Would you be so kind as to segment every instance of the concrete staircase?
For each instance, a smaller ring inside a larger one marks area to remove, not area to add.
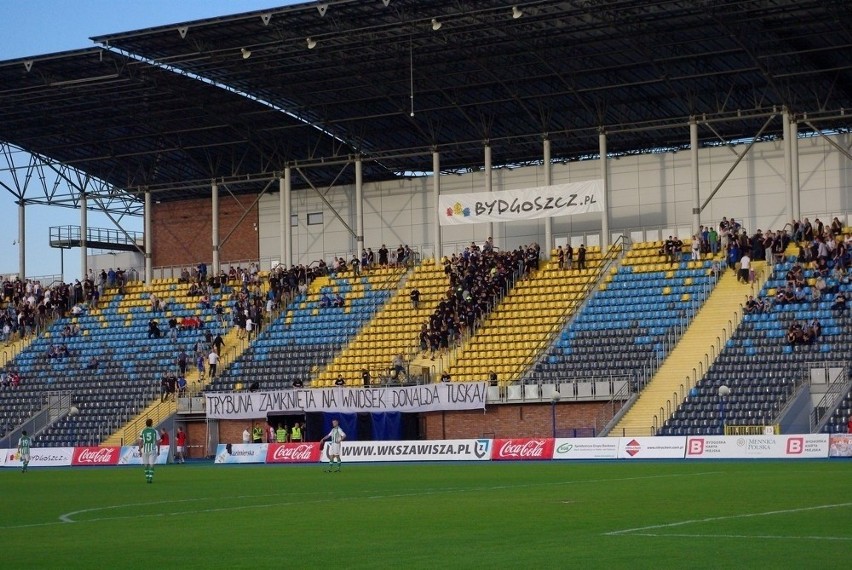
[[[702,378],[722,349],[727,339],[739,325],[743,318],[742,306],[749,295],[758,293],[772,272],[765,262],[754,262],[755,282],[749,285],[738,282],[735,270],[725,271],[709,297],[675,347],[633,405],[610,432],[609,436],[652,436],[677,408],[680,402],[690,389]]]
[[[101,446],[134,445],[144,426],[147,418],[151,418],[155,426],[159,425],[176,411],[176,402],[170,401],[160,402],[158,398],[152,402],[127,423],[118,429],[108,438],[101,442]],[[223,337],[224,345],[217,372],[221,374],[227,367],[244,353],[250,344],[246,341],[238,338],[238,328],[234,327]],[[207,376],[200,378],[191,355],[187,370],[186,378],[188,392],[201,392],[212,380]]]

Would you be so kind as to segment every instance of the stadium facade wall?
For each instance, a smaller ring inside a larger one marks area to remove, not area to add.
[[[485,437],[504,438],[548,437],[553,435],[553,416],[554,410],[550,404],[506,404],[487,406],[484,412],[477,410],[442,413],[438,412],[421,414],[425,428],[423,438],[436,440],[449,439],[465,439]],[[556,427],[558,431],[577,428],[592,428],[607,403],[590,402],[588,403],[560,403],[555,406],[556,420]]]
[[[672,234],[689,237],[692,220],[691,160],[689,151],[625,156],[609,160],[610,184],[610,227],[613,234],[628,233],[636,240],[652,240]],[[757,143],[729,177],[701,215],[701,223],[716,225],[723,216],[739,219],[747,230],[778,229],[787,224],[783,143],[779,141]],[[392,250],[401,243],[420,248],[426,256],[434,254],[432,177],[419,177],[364,185],[364,244],[376,251],[383,242]],[[852,162],[819,136],[799,140],[800,201],[802,217],[841,215],[852,210]],[[209,197],[153,206],[154,266],[179,265],[212,259]],[[337,255],[349,255],[355,248],[355,239],[313,190],[297,190],[292,193],[292,214],[298,222],[293,230],[292,256],[297,264]],[[266,193],[220,251],[222,262],[247,259],[281,260],[278,191]],[[699,149],[700,198],[703,202],[725,175],[746,144]],[[600,214],[554,218],[553,236],[594,245],[599,242]],[[495,241],[503,249],[544,240],[544,220],[494,225]],[[493,172],[493,190],[521,189],[544,185],[544,167],[500,168]],[[488,236],[488,224],[442,227],[443,254],[456,251],[472,241],[483,242]],[[598,159],[552,165],[552,184],[583,181],[601,177]],[[483,171],[441,176],[441,194],[483,191],[486,183]],[[220,188],[220,235],[224,238],[256,196],[239,196],[242,206]],[[355,187],[343,185],[329,190],[323,195],[350,227],[355,228]],[[843,148],[852,147],[852,134],[843,134],[832,137]],[[307,215],[322,212],[322,224],[307,225]],[[609,148],[617,152],[617,140],[613,137]],[[684,129],[683,142],[688,142],[688,131]]]
[[[212,258],[212,211],[211,200],[207,198],[157,204],[152,205],[152,236],[153,264],[158,267],[196,264],[203,260],[209,262]],[[256,196],[248,195],[233,197],[220,187],[219,206],[219,234],[221,240],[234,228],[233,234],[220,250],[220,261],[259,259],[257,223],[258,219],[257,206],[252,207]],[[237,225],[241,216],[250,208],[250,213]]]
[[[434,440],[479,438],[484,436],[502,438],[549,437],[553,435],[553,410],[550,404],[505,404],[487,406],[485,410],[456,411],[421,413],[422,427],[421,438]],[[604,402],[563,403],[556,404],[556,426],[559,431],[594,427],[597,420],[608,403]],[[218,420],[219,443],[241,443],[243,430],[252,428],[255,421],[262,427],[266,426],[266,418],[262,417],[255,420]],[[190,446],[194,444],[194,433],[189,431]],[[318,434],[308,434],[309,440],[319,439]],[[205,427],[200,423],[200,430]]]
[[[691,161],[689,152],[632,155],[610,160],[610,227],[613,233],[629,232],[654,227],[662,237],[676,233],[688,238],[692,221]],[[783,144],[779,141],[757,143],[725,182],[701,216],[701,222],[716,225],[723,216],[739,219],[749,231],[781,228],[787,223]],[[391,250],[401,243],[423,247],[424,254],[431,255],[434,241],[432,217],[433,205],[431,177],[364,185],[364,243],[375,250],[384,242]],[[852,163],[820,137],[799,140],[800,198],[802,216],[832,215],[852,211]],[[356,243],[344,226],[330,213],[313,191],[294,191],[292,196],[292,213],[298,220],[298,227],[294,227],[293,256],[297,263],[307,263],[322,257],[353,252]],[[700,198],[706,199],[736,159],[734,152],[743,152],[745,144],[728,147],[703,148],[699,152]],[[278,194],[263,195],[259,203],[260,258],[280,259]],[[495,225],[495,240],[499,247],[508,248],[544,240],[544,220]],[[600,214],[554,218],[553,235],[593,244],[600,229]],[[493,187],[494,191],[544,186],[543,166],[494,170]],[[552,165],[552,184],[583,181],[601,177],[597,159]],[[465,226],[444,226],[442,233],[445,254],[474,241],[483,242],[488,236],[488,223]],[[441,194],[483,191],[486,183],[483,171],[441,177]],[[355,228],[354,186],[340,186],[325,196],[351,227]],[[307,213],[324,212],[322,225],[307,226]],[[844,134],[832,138],[847,149],[852,143],[852,135]],[[660,239],[651,233],[642,239]],[[688,132],[684,129],[684,142],[688,142]],[[617,150],[616,140],[609,147]]]
[[[207,454],[207,426],[206,422],[186,422],[183,426],[187,434],[187,457],[194,458],[204,458]]]
[[[255,420],[218,420],[219,438],[219,442],[224,443],[242,443],[242,434],[245,429],[249,429],[250,433],[255,422],[265,429],[266,422],[266,418],[262,417]]]

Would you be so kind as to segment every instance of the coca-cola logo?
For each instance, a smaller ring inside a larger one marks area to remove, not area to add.
[[[267,463],[286,463],[309,462],[315,462],[319,460],[319,446],[315,443],[293,443],[291,444],[273,444],[269,446],[267,453]]]
[[[533,460],[552,459],[554,443],[552,439],[510,439],[506,440],[497,440],[494,448],[495,454],[494,459],[522,460]]]
[[[274,451],[273,459],[280,460],[285,460],[306,461],[310,459],[311,453],[311,446],[305,445],[299,445],[296,447],[281,447]]]
[[[118,463],[120,452],[120,448],[116,447],[86,447],[82,448],[75,448],[72,465],[114,465]]]
[[[535,458],[543,457],[542,456],[544,449],[544,442],[536,440],[529,441],[524,444],[513,444],[510,442],[505,443],[500,449],[500,455],[504,457]]]

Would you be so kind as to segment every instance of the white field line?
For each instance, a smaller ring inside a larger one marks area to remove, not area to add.
[[[834,541],[852,541],[852,537],[816,536],[792,536],[770,535],[743,535],[721,534],[678,534],[656,533],[638,533],[630,533],[628,536],[660,537],[667,538],[701,538],[705,539],[719,538],[742,539],[768,539],[791,540],[811,540]]]
[[[38,523],[4,526],[0,527],[0,531],[36,527],[66,524],[74,524],[126,519],[189,515],[208,513],[323,503],[335,501],[377,500],[459,493],[516,489],[538,487],[619,482],[714,475],[723,473],[722,470],[683,474],[670,474],[630,477],[564,481],[555,482],[461,488],[412,489],[411,493],[398,493],[382,495],[373,494],[366,496],[333,497],[309,500],[275,502],[249,505],[227,506],[205,509],[190,509],[179,511],[145,514],[106,516],[81,520],[76,519],[78,515],[128,508],[140,508],[157,505],[209,501],[221,501],[270,497],[283,497],[294,498],[292,493],[235,496],[231,497],[209,497],[139,503],[131,503],[96,507],[68,512],[59,516],[58,520]],[[362,491],[366,493],[375,493],[375,491]]]
[[[840,503],[836,504],[822,505],[807,507],[751,513],[743,513],[739,514],[686,520],[677,522],[625,529],[608,532],[603,534],[608,536],[627,535],[662,536],[679,536],[674,534],[656,533],[652,533],[644,532],[660,529],[672,528],[695,524],[700,524],[719,521],[762,517],[811,511],[847,507],[852,506],[852,503]],[[724,535],[701,535],[697,534],[692,536],[726,536]],[[835,537],[836,540],[851,540],[841,537]],[[731,535],[738,537],[740,535]]]

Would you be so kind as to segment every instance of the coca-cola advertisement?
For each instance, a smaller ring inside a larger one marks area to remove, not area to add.
[[[525,438],[521,439],[495,439],[492,448],[492,460],[549,460],[553,458],[554,442],[553,438]]]
[[[72,466],[114,465],[118,465],[121,447],[75,447],[72,459]]]
[[[321,449],[318,443],[314,442],[306,442],[304,443],[272,443],[268,445],[266,459],[266,463],[314,463],[320,461]]]

